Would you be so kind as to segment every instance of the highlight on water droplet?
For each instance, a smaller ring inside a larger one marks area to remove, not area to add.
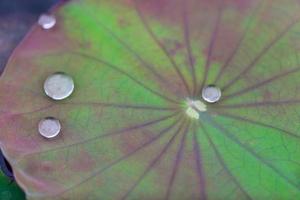
[[[74,89],[74,82],[71,76],[70,76],[65,73],[61,72],[58,72],[51,75],[45,80],[44,85],[44,91],[47,96],[54,100],[62,100],[67,98],[73,93]]]
[[[204,87],[202,91],[202,97],[206,102],[211,103],[215,103],[219,101],[222,95],[221,90],[221,89],[214,85],[209,85],[205,87]]]
[[[56,19],[54,15],[44,14],[43,14],[39,17],[38,22],[38,23],[43,29],[47,30],[50,29],[54,27],[56,23]]]
[[[53,117],[47,117],[41,120],[40,121],[38,125],[38,130],[41,136],[43,136],[45,138],[50,139],[55,137],[60,133],[61,129],[61,125],[59,120]]]

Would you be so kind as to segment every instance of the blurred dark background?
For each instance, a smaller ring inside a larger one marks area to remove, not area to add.
[[[0,74],[2,74],[4,68],[8,58],[13,50],[22,39],[28,31],[32,25],[36,22],[40,14],[46,12],[56,3],[61,0],[0,0]]]

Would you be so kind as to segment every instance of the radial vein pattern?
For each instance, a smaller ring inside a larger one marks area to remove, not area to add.
[[[136,199],[163,200],[187,200],[300,199],[300,163],[299,156],[300,68],[298,60],[300,49],[299,0],[293,0],[225,0],[73,0],[57,7],[53,12],[57,19],[55,28],[45,31],[36,25],[14,52],[0,80],[0,146],[13,167],[17,182],[25,191],[28,199],[91,199],[132,200]],[[74,78],[75,91],[69,99],[53,102],[43,93],[42,86],[48,75],[57,72],[65,72]],[[38,120],[50,116],[60,119],[63,133],[51,140],[44,139],[37,132]],[[214,85],[221,89],[222,97],[217,103],[207,103],[201,96],[202,87]],[[188,108],[198,115],[189,115]],[[197,102],[195,109],[189,102]]]

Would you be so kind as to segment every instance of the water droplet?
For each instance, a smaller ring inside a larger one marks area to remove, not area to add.
[[[42,14],[39,18],[38,20],[38,24],[44,29],[46,30],[50,29],[54,27],[56,23],[56,19],[55,16],[46,14]]]
[[[72,78],[68,75],[64,73],[60,72],[58,72],[49,76],[44,83],[44,91],[46,94],[48,96],[54,100],[61,100],[65,99],[71,95],[73,93],[74,89],[74,82]]]
[[[213,85],[210,85],[208,86],[204,88],[203,87],[202,93],[202,97],[206,102],[211,103],[215,103],[219,101],[221,97],[221,92],[220,88],[217,87]]]
[[[58,119],[56,119],[52,117],[48,117],[43,119],[39,122],[38,127],[39,133],[44,137],[48,139],[54,138],[55,137],[60,133],[61,129],[61,125]]]

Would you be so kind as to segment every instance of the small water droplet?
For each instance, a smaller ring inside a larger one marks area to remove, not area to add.
[[[52,117],[48,117],[43,119],[39,122],[38,127],[39,133],[44,137],[48,139],[54,138],[55,137],[60,133],[61,129],[61,125],[59,120]]]
[[[72,78],[68,75],[62,72],[58,72],[51,75],[45,80],[44,85],[44,91],[46,95],[54,100],[61,100],[65,99],[71,95],[73,93],[74,89],[74,82]]]
[[[204,88],[203,87],[202,93],[202,97],[206,102],[211,103],[215,103],[219,101],[221,97],[221,92],[220,88],[217,87],[213,85],[210,85],[208,86]]]
[[[54,27],[56,23],[56,19],[55,16],[47,14],[43,14],[39,17],[38,22],[38,23],[43,29],[47,30],[50,29]]]

